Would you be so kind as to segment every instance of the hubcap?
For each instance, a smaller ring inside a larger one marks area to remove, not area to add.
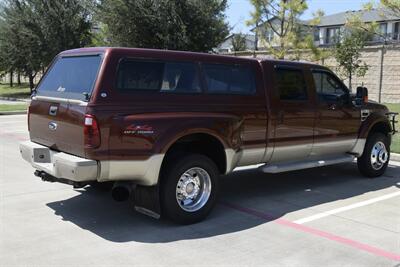
[[[377,170],[381,169],[388,160],[388,158],[389,156],[384,143],[379,141],[373,147],[371,153],[371,161],[372,167],[376,170]]]
[[[177,184],[176,189],[176,198],[179,205],[182,209],[188,212],[194,212],[202,208],[207,202],[210,196],[211,190],[211,180],[209,174],[203,169],[198,167],[194,167],[184,172],[181,176]]]

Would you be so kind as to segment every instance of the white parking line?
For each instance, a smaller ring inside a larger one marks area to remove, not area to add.
[[[296,220],[294,223],[301,224],[302,224],[320,219],[328,216],[346,211],[357,208],[372,204],[378,202],[392,198],[398,196],[400,196],[400,191],[396,192],[385,195],[356,203],[346,206],[328,211],[319,213],[311,216]]]

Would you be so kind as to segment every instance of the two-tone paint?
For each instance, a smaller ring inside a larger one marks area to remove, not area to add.
[[[32,142],[40,144],[51,149],[94,161],[98,163],[97,181],[109,181],[130,180],[142,185],[157,185],[165,157],[174,145],[193,136],[205,136],[217,144],[210,153],[223,153],[219,166],[221,173],[229,173],[237,167],[258,164],[269,164],[348,153],[357,156],[361,155],[368,135],[375,127],[390,127],[385,114],[387,110],[384,106],[373,104],[365,106],[371,113],[365,120],[361,120],[361,108],[350,101],[340,106],[334,107],[318,101],[311,71],[316,69],[329,72],[326,68],[312,64],[281,61],[250,59],[197,53],[143,49],[111,48],[86,48],[62,52],[58,57],[100,54],[103,59],[92,94],[87,102],[37,96],[33,98],[30,107],[30,137]],[[197,94],[186,94],[151,92],[139,92],[122,93],[116,89],[118,65],[123,59],[140,58],[174,61],[184,61],[195,62],[200,68],[203,63],[212,63],[250,66],[254,70],[256,81],[256,93],[252,95],[233,95],[209,94],[205,91]],[[306,78],[308,99],[304,101],[280,101],[273,69],[282,65],[302,70]],[[88,148],[84,146],[83,126],[85,113],[96,117],[100,126],[101,144],[98,148]],[[57,123],[57,130],[51,130],[47,125],[51,122]],[[57,110],[56,116],[48,111],[55,106]]]

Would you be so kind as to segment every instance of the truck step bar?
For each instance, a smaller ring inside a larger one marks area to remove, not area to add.
[[[326,166],[331,165],[342,163],[351,162],[356,158],[351,155],[341,155],[337,157],[332,157],[324,159],[320,159],[299,161],[291,162],[287,162],[276,164],[266,164],[258,168],[263,172],[266,173],[278,173],[291,171],[310,168]]]

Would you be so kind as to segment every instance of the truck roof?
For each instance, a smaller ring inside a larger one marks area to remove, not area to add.
[[[203,59],[207,60],[214,59],[222,59],[220,60],[229,59],[235,59],[242,62],[248,61],[249,62],[273,62],[277,64],[304,65],[312,65],[322,67],[319,65],[311,62],[299,61],[284,60],[253,58],[240,57],[229,55],[225,55],[213,54],[197,52],[186,51],[170,50],[154,49],[144,48],[137,48],[115,47],[89,47],[85,48],[81,48],[63,51],[59,55],[70,55],[92,53],[99,53],[116,52],[130,54],[143,52],[147,54],[152,54],[156,55],[161,53],[164,54],[168,54],[172,56],[176,55],[177,56],[190,59],[191,58]]]

